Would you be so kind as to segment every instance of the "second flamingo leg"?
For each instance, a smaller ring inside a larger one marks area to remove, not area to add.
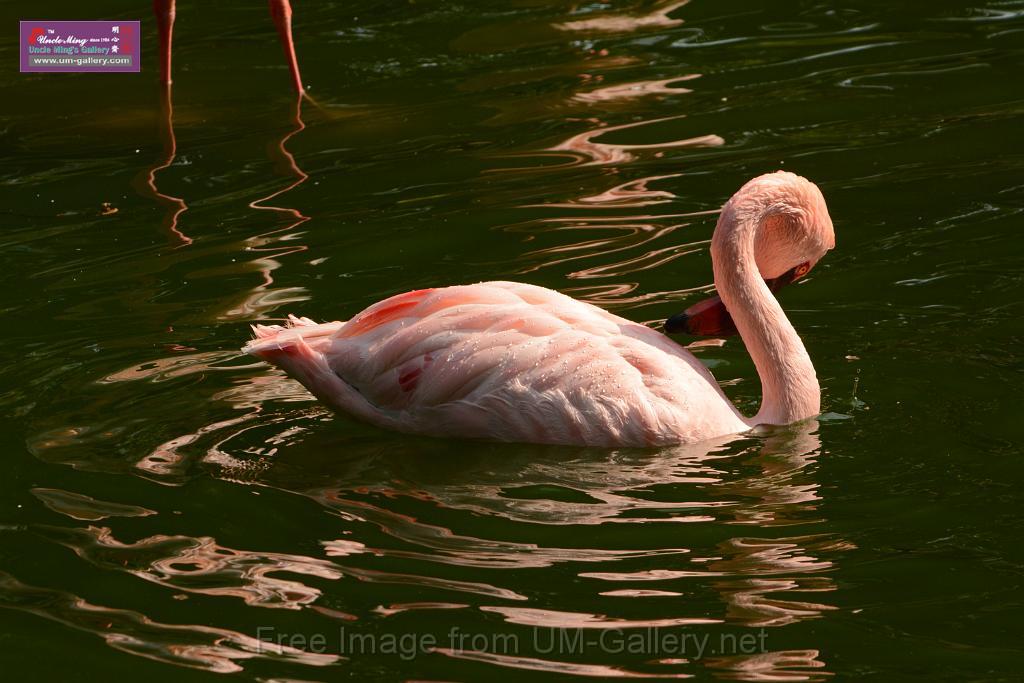
[[[269,0],[271,15],[277,29],[288,64],[294,89],[299,94],[305,94],[299,69],[293,40],[291,23],[292,11],[289,0]]]
[[[175,16],[175,0],[153,0],[153,9],[157,24],[159,36],[160,64],[160,79],[162,84],[169,84],[171,80],[171,49]]]
[[[271,15],[279,35],[285,54],[294,90],[300,95],[304,92],[293,40],[291,23],[292,15],[290,0],[269,0]],[[173,28],[175,17],[175,0],[153,0],[153,9],[156,19],[159,36],[160,66],[160,82],[166,84],[171,83],[171,76]]]

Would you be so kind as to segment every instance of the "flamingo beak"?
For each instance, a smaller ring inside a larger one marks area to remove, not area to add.
[[[664,324],[664,328],[667,333],[683,333],[695,336],[724,337],[732,336],[738,333],[736,326],[723,301],[717,295],[700,302],[688,308],[683,312],[670,317]],[[806,262],[791,269],[778,277],[764,280],[773,293],[804,276],[810,269],[810,263]]]
[[[738,334],[733,320],[719,296],[713,296],[688,308],[683,312],[668,318],[663,326],[667,333],[683,333],[695,336],[703,336],[726,337]]]

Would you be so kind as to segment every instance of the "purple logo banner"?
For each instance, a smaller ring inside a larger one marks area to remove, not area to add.
[[[20,21],[20,72],[140,72],[140,21]]]

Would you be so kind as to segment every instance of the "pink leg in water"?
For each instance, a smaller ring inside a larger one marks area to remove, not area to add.
[[[293,41],[291,24],[292,12],[290,0],[269,0],[270,11],[281,41],[289,68],[294,89],[299,95],[304,94],[304,90],[299,69]]]
[[[171,48],[174,22],[175,18],[175,0],[153,0],[153,9],[157,24],[159,36],[160,64],[160,79],[162,84],[169,84],[171,80]]]

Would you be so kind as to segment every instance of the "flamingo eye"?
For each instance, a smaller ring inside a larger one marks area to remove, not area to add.
[[[794,274],[798,278],[804,276],[810,269],[810,264],[805,262],[797,267]]]

